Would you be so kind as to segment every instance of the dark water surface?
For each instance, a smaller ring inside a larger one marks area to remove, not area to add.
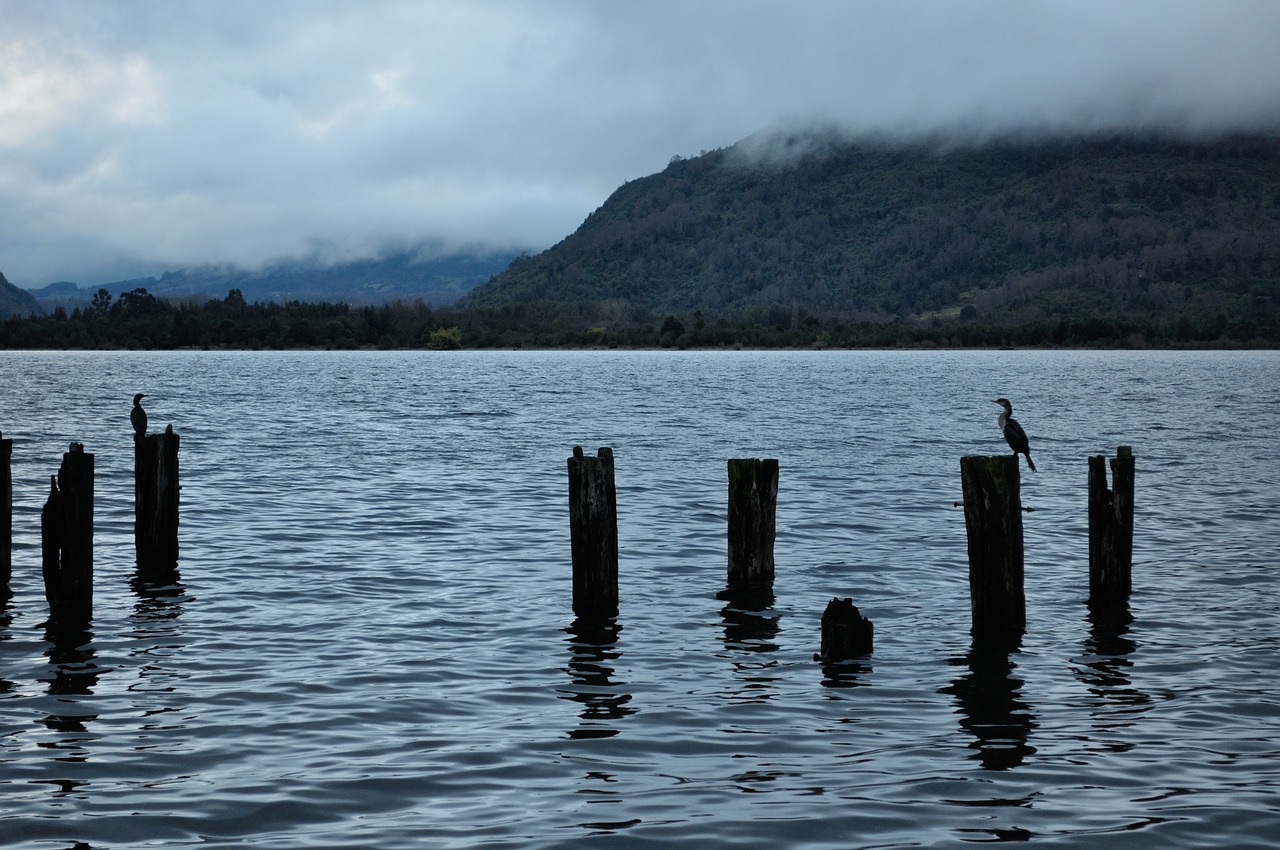
[[[1055,847],[1266,847],[1280,837],[1280,355],[1269,353],[961,352],[691,353],[0,353],[0,432],[14,439],[14,596],[0,608],[0,848],[167,847],[349,848],[554,847],[939,847],[1010,840]],[[1028,630],[1018,653],[971,652],[959,457],[1005,452],[990,399],[1008,395],[1030,435],[1039,474],[1024,473]],[[95,618],[87,635],[47,636],[39,562],[39,510],[62,454],[74,439],[96,454]],[[566,460],[574,443],[615,450],[621,541],[621,613],[613,627],[577,625],[571,612]],[[171,422],[182,437],[182,559],[177,583],[140,582],[133,572],[130,397],[147,392],[153,429]],[[1086,459],[1125,443],[1138,457],[1132,618],[1093,621],[1087,597]],[[781,461],[775,598],[725,599],[725,459],[776,456]],[[876,624],[876,653],[863,664],[837,671],[815,664],[821,612],[832,595],[850,596]]]

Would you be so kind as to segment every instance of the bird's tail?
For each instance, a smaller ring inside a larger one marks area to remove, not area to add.
[[[1025,455],[1030,471],[1036,472],[1036,467],[1030,456],[1029,452],[1025,453]]]

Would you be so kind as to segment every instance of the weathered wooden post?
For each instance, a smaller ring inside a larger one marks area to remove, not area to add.
[[[178,453],[180,438],[169,425],[164,433],[135,437],[135,546],[137,563],[140,569],[151,571],[175,569],[178,561],[179,483]]]
[[[618,613],[618,546],[616,498],[613,453],[609,447],[599,448],[597,457],[587,457],[580,446],[574,446],[572,457],[568,458],[569,495],[573,578],[573,611],[580,617],[612,617]]]
[[[52,621],[61,607],[59,599],[60,581],[62,509],[57,476],[50,477],[50,492],[46,502],[41,511],[41,537],[42,573]]]
[[[51,623],[71,626],[88,624],[92,616],[93,566],[92,559],[94,476],[94,455],[84,452],[82,444],[72,442],[69,452],[65,453],[58,475],[51,479],[51,494],[42,511],[42,562]]]
[[[1130,446],[1118,446],[1116,458],[1111,459],[1112,489],[1107,488],[1106,457],[1099,455],[1090,457],[1088,464],[1089,582],[1090,589],[1089,604],[1095,606],[1114,606],[1126,604],[1131,590],[1135,460]]]
[[[11,464],[13,439],[4,439],[0,433],[0,596],[8,593],[12,574],[12,479]]]
[[[873,652],[874,627],[872,622],[861,615],[851,598],[832,598],[822,616],[820,652],[814,658],[828,664],[868,655]]]
[[[774,580],[774,547],[776,531],[776,508],[779,474],[778,459],[753,459],[728,459],[728,586],[733,587],[770,587]]]
[[[1018,459],[1016,455],[967,456],[960,459],[968,546],[972,625],[974,639],[1016,640],[1025,631],[1023,536]]]

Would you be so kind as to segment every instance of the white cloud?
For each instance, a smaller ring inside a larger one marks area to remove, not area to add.
[[[25,286],[65,277],[89,283],[201,262],[260,264],[318,249],[343,257],[423,240],[541,248],[565,236],[620,183],[662,168],[672,155],[725,146],[770,125],[827,120],[856,132],[914,133],[961,127],[978,134],[1027,127],[1050,130],[1156,127],[1195,132],[1280,128],[1280,4],[1265,0],[892,0],[779,2],[775,0],[653,0],[630,4],[575,0],[344,0],[192,0],[182,3],[76,0],[47,4],[0,0],[6,45],[0,53],[0,271]]]
[[[60,51],[50,46],[34,44],[20,40],[0,51],[0,150],[18,150],[48,140],[56,134],[76,129],[86,130],[103,124],[130,125],[152,124],[160,120],[160,92],[155,71],[141,56],[129,55],[117,58],[81,51]]]

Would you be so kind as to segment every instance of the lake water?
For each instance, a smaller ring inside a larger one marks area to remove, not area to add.
[[[1280,829],[1280,353],[1004,352],[184,352],[168,353],[0,352],[0,432],[14,440],[15,576],[0,622],[0,846],[14,850],[147,847],[380,848],[943,847],[1008,840],[1057,847],[1271,847]],[[994,397],[1008,395],[1030,436],[1039,474],[1023,471],[1028,627],[1018,652],[972,652],[959,457],[1005,452]],[[46,635],[38,511],[70,441],[96,454],[95,615],[88,635]],[[576,624],[571,608],[566,460],[575,444],[615,450],[620,547],[620,614],[611,626]],[[182,438],[182,555],[177,583],[139,582],[133,568],[130,397],[144,391],[154,430],[171,423]],[[1087,457],[1133,445],[1137,485],[1131,622],[1091,619],[1087,605]],[[774,599],[725,599],[727,458],[780,459]],[[822,610],[832,596],[849,596],[876,625],[875,654],[839,671],[816,664]]]

